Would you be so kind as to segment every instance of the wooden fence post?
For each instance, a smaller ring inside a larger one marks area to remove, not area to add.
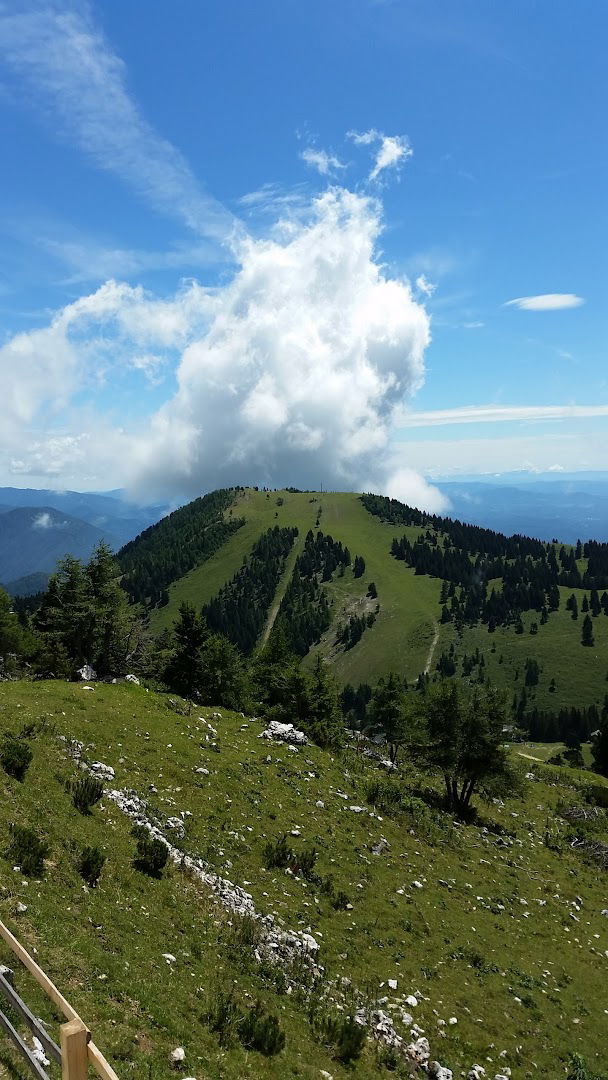
[[[88,1075],[87,1028],[80,1019],[74,1019],[60,1026],[60,1038],[62,1065],[62,1080],[87,1080]]]

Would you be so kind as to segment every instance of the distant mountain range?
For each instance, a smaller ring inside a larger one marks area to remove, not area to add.
[[[104,539],[115,551],[163,516],[167,508],[163,506],[138,506],[121,498],[121,492],[102,493],[60,492],[34,489],[0,488],[0,581],[11,595],[27,595],[45,588],[49,575],[55,568],[58,559],[68,553],[86,560],[97,544]]]
[[[583,474],[550,479],[545,478],[531,479],[518,477],[510,482],[496,482],[473,480],[454,482],[440,482],[436,485],[450,500],[449,516],[508,534],[518,533],[544,540],[556,539],[566,543],[574,543],[580,538],[608,541],[608,477],[603,474]]]

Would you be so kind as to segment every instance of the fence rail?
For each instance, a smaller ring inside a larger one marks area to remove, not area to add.
[[[119,1080],[117,1075],[92,1040],[90,1032],[76,1011],[6,926],[0,920],[0,936],[65,1018],[65,1022],[60,1027],[60,1047],[55,1043],[16,991],[5,974],[0,972],[0,991],[40,1042],[46,1054],[62,1066],[62,1080],[87,1080],[89,1064],[102,1080]],[[48,1080],[47,1074],[39,1061],[23,1040],[6,1015],[0,1009],[0,1027],[11,1040],[35,1076],[42,1080]]]

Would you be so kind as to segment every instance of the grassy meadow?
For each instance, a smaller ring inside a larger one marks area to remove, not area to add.
[[[398,1030],[406,996],[414,994],[419,1004],[409,1010],[431,1043],[431,1055],[460,1075],[478,1061],[492,1077],[508,1064],[514,1079],[566,1076],[568,1055],[579,1050],[595,1070],[608,1069],[608,919],[600,913],[606,906],[606,875],[569,848],[556,811],[561,804],[583,803],[582,784],[593,778],[522,759],[523,771],[533,771],[525,797],[481,807],[479,825],[464,827],[431,806],[426,780],[404,763],[399,783],[404,794],[400,810],[387,811],[372,801],[372,784],[387,784],[383,771],[352,748],[335,757],[311,745],[295,751],[259,738],[262,722],[221,710],[185,708],[174,698],[129,685],[99,685],[92,691],[62,682],[17,682],[0,684],[0,735],[28,730],[34,757],[23,784],[0,771],[0,917],[11,927],[90,1025],[94,1038],[121,1076],[157,1078],[170,1076],[169,1052],[178,1045],[186,1049],[185,1074],[198,1080],[285,1077],[318,1080],[322,1069],[334,1077],[410,1076],[404,1065],[389,1073],[371,1042],[354,1066],[345,1066],[309,1023],[309,1005],[294,970],[282,981],[255,960],[250,935],[207,889],[172,864],[158,881],[133,868],[135,844],[129,819],[106,797],[85,817],[74,808],[66,785],[78,772],[59,736],[83,741],[86,757],[114,767],[113,788],[133,790],[148,801],[148,812],[162,824],[176,815],[185,821],[183,851],[203,857],[215,871],[251,892],[258,913],[273,914],[282,927],[313,933],[321,948],[322,980],[338,1016],[356,999],[371,1002],[384,998]],[[244,1007],[259,999],[279,1017],[287,1045],[276,1058],[219,1041],[204,1017],[220,990],[233,988]],[[264,847],[286,833],[294,849],[316,848],[318,881],[332,880],[352,905],[338,911],[318,884],[282,870],[266,869]],[[37,881],[22,875],[7,854],[11,823],[29,826],[50,845],[44,873]],[[85,845],[98,845],[108,857],[97,889],[86,887],[75,866]],[[16,985],[38,1014],[53,1025],[53,1010],[19,970]],[[27,1074],[7,1048],[0,1055],[0,1076],[23,1079]],[[0,947],[0,963],[11,962],[7,950]]]

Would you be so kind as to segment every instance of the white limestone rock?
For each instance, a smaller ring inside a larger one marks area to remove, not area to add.
[[[271,720],[267,728],[257,737],[275,741],[295,745],[305,745],[309,742],[305,733],[295,728],[292,723],[282,723],[278,721]]]
[[[86,683],[97,680],[97,675],[93,667],[89,664],[85,663],[77,672],[80,680]]]
[[[88,767],[88,771],[101,780],[113,780],[115,777],[115,770],[111,767],[101,762],[92,762]]]
[[[427,1038],[423,1036],[407,1046],[407,1055],[417,1064],[423,1066],[427,1066],[430,1056],[430,1046]]]

